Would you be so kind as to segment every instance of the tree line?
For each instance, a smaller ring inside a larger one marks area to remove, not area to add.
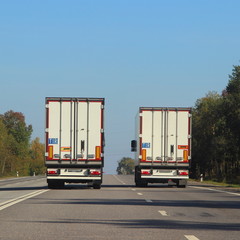
[[[197,100],[194,108],[193,109],[193,135],[192,158],[192,165],[191,169],[192,173],[192,177],[197,178],[201,174],[208,179],[233,183],[240,183],[240,168],[239,170],[240,162],[240,66],[233,66],[232,74],[229,77],[228,84],[221,94],[214,92],[210,92],[204,97]]]
[[[202,173],[205,179],[231,183],[240,183],[240,66],[233,66],[232,74],[229,77],[228,84],[221,94],[214,92],[210,92],[204,97],[197,100],[192,111],[192,150],[191,173],[190,177],[197,179],[199,179]],[[123,158],[118,162],[118,166],[116,170],[118,174],[132,174],[134,169],[134,160],[129,158]]]
[[[11,110],[0,115],[0,177],[7,176],[13,176],[20,175],[18,176],[35,175],[42,174],[45,172],[44,161],[44,144],[40,143],[39,137],[31,141],[31,135],[33,130],[31,125],[26,124],[24,115],[20,112],[15,112]]]

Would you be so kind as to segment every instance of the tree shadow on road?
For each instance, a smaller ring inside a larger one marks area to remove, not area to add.
[[[239,201],[217,201],[189,200],[152,200],[152,202],[148,202],[147,203],[145,199],[60,199],[52,200],[54,199],[50,199],[48,200],[50,201],[46,200],[45,204],[60,204],[67,205],[65,204],[73,205],[77,204],[78,205],[94,205],[99,206],[99,207],[108,205],[111,206],[111,205],[118,206],[145,206],[150,205],[150,206],[173,207],[180,207],[178,208],[187,207],[205,208],[228,209],[240,209],[240,206]]]
[[[139,228],[144,229],[142,228],[153,229],[168,229],[181,230],[185,229],[190,230],[188,229],[195,230],[208,230],[231,231],[240,231],[240,223],[216,223],[210,222],[192,221],[170,220],[148,219],[133,219],[107,220],[85,219],[86,220],[74,219],[61,219],[63,220],[47,221],[49,220],[43,221],[34,221],[38,224],[41,223],[50,224],[87,224],[106,225],[110,226],[113,225],[118,227],[127,228]],[[33,223],[33,221],[30,222]]]

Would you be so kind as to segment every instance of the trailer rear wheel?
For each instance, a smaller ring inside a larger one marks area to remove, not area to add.
[[[92,185],[93,189],[101,189],[101,181],[93,181]]]
[[[101,189],[101,184],[93,184],[93,189]]]
[[[145,180],[141,179],[141,170],[137,165],[135,168],[135,181],[136,187],[147,187],[148,183],[147,180]]]
[[[149,182],[142,180],[138,180],[140,181],[136,181],[136,187],[147,187],[148,183]]]
[[[187,184],[187,180],[178,180],[177,183],[177,187],[180,188],[186,188]]]
[[[48,188],[51,189],[59,189],[64,188],[64,184],[65,185],[63,181],[52,180],[48,180]]]

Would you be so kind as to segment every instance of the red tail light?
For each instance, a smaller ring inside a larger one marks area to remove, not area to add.
[[[143,175],[151,175],[151,171],[149,170],[142,170],[141,173]]]
[[[188,171],[183,170],[185,171],[181,170],[179,171],[179,175],[182,175],[187,176],[188,175]]]
[[[58,169],[48,169],[47,172],[48,175],[57,175],[58,173]]]
[[[98,176],[101,175],[101,171],[90,171],[90,175]]]

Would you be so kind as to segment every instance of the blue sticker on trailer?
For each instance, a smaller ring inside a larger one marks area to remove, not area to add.
[[[49,138],[48,140],[48,144],[58,144],[58,138]]]
[[[150,143],[142,143],[142,148],[150,148]]]

